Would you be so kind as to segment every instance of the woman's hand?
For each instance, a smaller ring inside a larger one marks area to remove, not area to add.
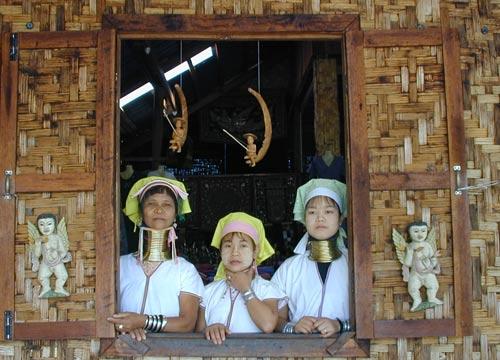
[[[221,345],[226,338],[226,335],[230,335],[230,332],[228,328],[222,324],[218,323],[209,326],[205,328],[205,336],[207,340],[211,341],[215,344],[217,345]]]
[[[338,321],[333,319],[325,318],[318,318],[314,323],[314,328],[320,333],[322,337],[329,337],[340,331],[340,325]]]
[[[308,316],[304,316],[298,321],[294,327],[294,331],[297,333],[310,334],[314,332],[316,330],[315,323],[318,319],[319,318]]]
[[[243,271],[237,272],[232,272],[226,269],[226,278],[229,284],[234,288],[243,293],[251,288],[251,283],[254,277],[255,273],[254,267],[253,266]]]
[[[115,325],[115,329],[121,333],[129,333],[131,337],[139,341],[146,339],[145,331],[143,328],[146,320],[146,316],[137,313],[129,312],[125,312],[123,313],[119,313],[107,318],[107,320]]]

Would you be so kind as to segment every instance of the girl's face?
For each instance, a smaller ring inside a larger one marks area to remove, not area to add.
[[[232,232],[228,234],[222,239],[221,248],[220,248],[222,263],[226,269],[232,272],[239,272],[248,269],[253,264],[255,253],[255,247],[252,239],[245,234]]]
[[[45,236],[52,234],[55,230],[55,222],[53,218],[40,218],[37,223],[39,231]]]
[[[306,206],[306,213],[305,218],[306,228],[309,235],[318,240],[325,240],[330,238],[338,231],[340,224],[340,214],[337,204],[331,199],[324,196],[318,196],[311,199]]]
[[[157,230],[161,230],[170,227],[174,222],[176,216],[175,201],[171,196],[165,193],[156,193],[149,196],[143,201],[142,213],[143,211],[143,221],[147,227]]]

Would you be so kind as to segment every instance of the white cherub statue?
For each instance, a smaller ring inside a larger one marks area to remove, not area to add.
[[[45,298],[69,296],[69,292],[63,288],[68,276],[64,263],[71,261],[72,257],[69,251],[69,243],[64,217],[56,227],[57,220],[54,214],[46,213],[37,216],[37,226],[28,221],[28,233],[31,247],[32,261],[32,270],[38,273],[38,279],[42,287],[39,298]],[[50,286],[50,278],[54,273],[56,278],[54,291]],[[40,263],[40,256],[42,258]]]
[[[424,222],[415,222],[410,224],[407,231],[411,242],[407,243],[402,235],[395,229],[393,229],[392,238],[396,248],[397,257],[402,264],[403,276],[403,280],[408,282],[408,291],[413,300],[410,312],[419,311],[444,303],[436,297],[439,285],[436,275],[440,273],[440,265],[437,258],[440,254],[437,248],[434,228],[429,230],[428,225]],[[422,285],[427,289],[427,301],[423,303],[420,292]]]

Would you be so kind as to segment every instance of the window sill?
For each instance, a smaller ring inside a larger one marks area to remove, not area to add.
[[[323,338],[318,335],[264,334],[239,334],[228,337],[223,345],[215,345],[204,338],[202,334],[182,334],[178,333],[172,334],[149,334],[147,339],[141,343],[132,339],[127,335],[121,335],[115,339],[102,339],[101,344],[102,356],[162,356],[215,357],[365,357],[369,356],[369,340],[356,340],[354,332],[349,332],[333,338]]]

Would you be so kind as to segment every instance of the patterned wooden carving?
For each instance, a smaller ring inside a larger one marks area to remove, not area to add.
[[[293,206],[295,198],[295,192],[300,180],[297,175],[289,174],[282,174],[278,175],[251,175],[237,176],[233,175],[208,177],[194,177],[184,180],[189,192],[190,205],[193,211],[191,215],[186,216],[186,227],[198,227],[211,233],[214,229],[218,220],[229,212],[238,211],[244,211],[256,216],[266,224],[289,222],[293,221]]]
[[[252,188],[251,179],[247,177],[214,177],[212,178],[206,178],[203,182],[199,184],[199,208],[201,211],[195,214],[200,218],[201,228],[208,231],[213,231],[219,219],[223,216],[230,212],[238,211],[251,212]]]
[[[296,175],[285,175],[283,176],[275,176],[255,177],[254,182],[254,209],[253,213],[266,224],[291,222],[293,219],[293,207],[295,199],[296,188],[301,184]]]
[[[202,133],[204,134],[204,141],[218,143],[235,143],[229,136],[222,132],[223,128],[239,139],[244,142],[243,134],[248,133],[253,133],[257,136],[259,145],[264,137],[264,125],[262,111],[257,100],[249,93],[247,92],[240,95],[226,96],[215,104],[210,110],[203,113],[203,120],[200,124]],[[273,132],[272,139],[283,138],[286,134],[285,127],[286,123],[285,112],[285,100],[283,95],[275,92],[267,92],[262,95],[268,107],[271,116]]]

